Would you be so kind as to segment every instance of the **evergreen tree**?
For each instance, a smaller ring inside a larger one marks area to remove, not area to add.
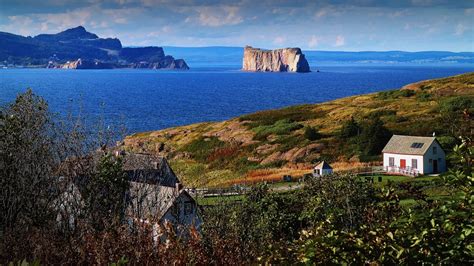
[[[305,128],[305,130],[304,134],[305,138],[311,141],[313,141],[319,139],[321,137],[317,129],[309,126]]]
[[[353,117],[351,117],[351,119],[345,122],[342,127],[339,135],[341,139],[344,139],[354,137],[359,135],[361,130],[359,124],[355,121]]]
[[[379,117],[375,118],[375,119],[364,124],[362,128],[362,133],[360,134],[359,145],[359,149],[363,154],[368,155],[378,155],[382,150],[392,135],[392,134],[384,125],[383,121]]]

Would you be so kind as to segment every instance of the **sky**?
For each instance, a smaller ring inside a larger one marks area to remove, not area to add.
[[[204,46],[242,46],[249,45],[262,48],[299,47],[306,50],[345,51],[384,51],[391,50],[414,51],[437,51],[474,52],[474,0],[388,0],[384,1],[366,0],[238,0],[232,1],[218,0],[24,0],[0,0],[0,30],[17,34],[32,36],[42,33],[54,33],[80,25],[102,37],[118,37],[124,46],[183,46],[187,47]]]

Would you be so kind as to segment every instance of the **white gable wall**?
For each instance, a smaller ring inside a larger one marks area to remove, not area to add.
[[[384,169],[385,169],[390,166],[389,163],[389,158],[392,157],[394,158],[394,166],[398,168],[400,167],[400,160],[405,158],[406,162],[406,167],[409,168],[413,168],[412,162],[412,158],[417,160],[417,170],[418,170],[420,174],[424,174],[424,160],[423,156],[419,155],[396,154],[392,153],[384,153],[383,156],[383,163]]]
[[[187,226],[195,225],[194,226],[199,229],[202,222],[198,214],[197,206],[195,201],[191,197],[185,193],[181,193],[174,203],[172,207],[168,209],[164,216],[163,215],[162,221],[166,220],[172,223]],[[185,213],[186,204],[190,204],[191,208],[189,213]]]
[[[317,168],[313,169],[313,176],[316,177],[327,175],[329,175],[333,173],[333,170],[331,169],[324,169]],[[319,170],[319,174],[318,175],[317,170]]]
[[[424,173],[428,174],[433,173],[434,173],[434,166],[433,160],[437,160],[438,168],[438,173],[441,173],[446,171],[446,158],[445,153],[437,141],[434,141],[430,146],[424,156]],[[436,147],[438,153],[434,154],[433,151],[433,147]],[[432,160],[430,164],[430,159]]]

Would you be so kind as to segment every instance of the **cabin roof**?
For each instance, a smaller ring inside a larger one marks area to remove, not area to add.
[[[400,135],[393,135],[382,151],[382,153],[408,154],[411,155],[424,155],[427,151],[431,145],[437,139],[434,137],[406,136]]]
[[[323,161],[321,162],[313,168],[316,169],[324,169],[331,170],[332,168],[327,162]]]

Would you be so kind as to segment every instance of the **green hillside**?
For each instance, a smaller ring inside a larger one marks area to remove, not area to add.
[[[391,134],[404,134],[430,136],[435,132],[440,142],[448,150],[454,145],[459,134],[472,134],[472,113],[474,109],[474,72],[461,75],[411,84],[400,89],[344,98],[324,103],[293,106],[281,109],[258,112],[221,122],[202,123],[150,132],[138,133],[125,138],[124,147],[129,150],[161,154],[169,158],[174,169],[187,186],[222,186],[234,183],[281,179],[284,174],[299,176],[309,172],[312,165],[317,161],[326,160],[337,170],[348,170],[380,161],[379,152]]]

